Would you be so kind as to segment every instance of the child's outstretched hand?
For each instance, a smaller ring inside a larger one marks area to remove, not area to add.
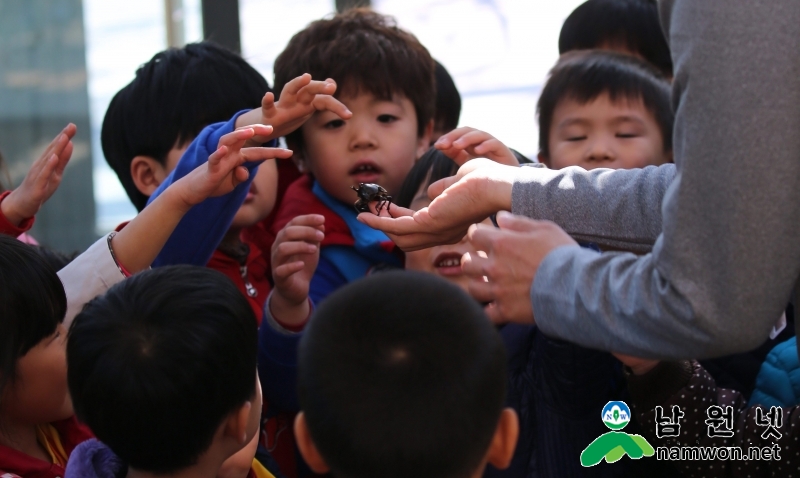
[[[209,197],[221,196],[230,192],[239,184],[247,180],[249,176],[249,172],[242,164],[248,161],[261,161],[269,159],[282,158],[287,159],[292,156],[292,151],[281,148],[252,147],[243,148],[247,141],[258,135],[270,135],[273,130],[271,126],[258,124],[238,129],[221,137],[218,149],[210,156],[206,165],[202,165],[174,183],[187,209],[197,204]]]
[[[434,146],[456,162],[460,166],[472,159],[479,157],[484,157],[504,165],[519,166],[519,162],[508,147],[488,133],[469,127],[461,127],[444,135],[437,140]]]
[[[274,131],[270,136],[259,135],[252,139],[253,143],[262,144],[270,139],[286,135],[297,129],[317,111],[329,110],[343,119],[347,119],[353,116],[346,106],[332,96],[336,90],[337,86],[334,80],[330,79],[323,81],[313,81],[310,74],[305,74],[292,80],[285,85],[281,93],[279,101],[275,101],[275,96],[271,91],[263,97],[260,113],[260,123],[273,125]],[[243,125],[252,119],[246,114],[240,117]]]
[[[324,237],[324,216],[313,214],[298,216],[291,220],[277,235],[272,247],[272,272],[275,286],[270,304],[272,315],[282,323],[294,325],[302,324],[308,317],[310,310],[308,298],[310,282],[316,270],[319,258],[320,244]]]
[[[71,156],[73,149],[72,139],[77,131],[76,126],[70,122],[51,142],[39,158],[33,164],[20,186],[13,190],[0,204],[2,212],[10,223],[17,227],[24,220],[34,216],[45,202],[54,194],[61,182],[65,168]]]
[[[630,368],[635,375],[642,375],[653,369],[661,361],[650,359],[644,359],[627,355],[616,353],[611,353],[625,365]]]

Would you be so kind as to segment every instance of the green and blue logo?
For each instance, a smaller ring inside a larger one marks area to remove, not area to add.
[[[626,454],[632,459],[653,456],[655,452],[653,448],[641,435],[629,434],[617,430],[623,429],[630,422],[631,412],[626,403],[621,401],[611,401],[606,404],[602,411],[601,418],[606,426],[612,430],[595,439],[581,454],[580,458],[582,466],[590,467],[599,463],[604,459],[609,463],[613,463],[619,460]]]

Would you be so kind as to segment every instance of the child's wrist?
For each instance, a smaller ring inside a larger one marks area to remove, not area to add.
[[[0,210],[8,222],[15,227],[19,227],[25,220],[34,216],[35,214],[29,214],[20,211],[16,200],[18,193],[14,190],[0,200]]]
[[[276,321],[282,325],[295,326],[301,326],[307,321],[310,314],[310,302],[307,296],[299,301],[288,300],[277,288],[274,289],[269,303],[270,313]]]

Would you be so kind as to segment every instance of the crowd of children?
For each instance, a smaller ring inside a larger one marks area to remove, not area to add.
[[[359,8],[313,22],[294,36],[275,62],[275,89],[241,57],[207,41],[161,52],[137,70],[134,80],[115,95],[102,122],[102,151],[139,213],[76,257],[62,257],[25,237],[40,207],[56,191],[71,154],[75,125],[68,125],[46,149],[17,188],[0,193],[0,477],[121,477],[156,476],[245,477],[457,477],[642,476],[792,476],[800,467],[800,376],[791,305],[767,343],[752,352],[705,361],[659,362],[590,349],[549,337],[533,325],[492,326],[485,313],[482,291],[464,275],[465,262],[484,253],[466,236],[453,244],[403,252],[383,233],[359,221],[353,188],[364,182],[381,185],[399,206],[416,211],[430,205],[429,188],[455,176],[463,164],[481,157],[511,167],[610,169],[648,168],[668,185],[674,174],[657,167],[671,162],[674,114],[670,94],[672,64],[654,0],[587,0],[568,17],[559,36],[560,59],[552,69],[538,101],[539,153],[534,163],[484,131],[458,125],[462,101],[451,77],[412,34],[398,27],[390,17]],[[632,405],[635,429],[654,445],[775,446],[782,458],[759,462],[622,460],[583,468],[580,453],[606,430],[599,416],[606,403],[623,399]],[[705,438],[706,408],[730,406],[731,435]],[[675,405],[685,410],[683,431],[669,439],[659,432],[658,413]],[[574,237],[582,247],[603,251],[620,247],[599,237]],[[765,407],[773,407],[776,442],[760,434]],[[487,226],[511,220],[503,213],[477,219]],[[570,220],[580,223],[583,211],[569,211]],[[282,136],[288,149],[276,147]]]

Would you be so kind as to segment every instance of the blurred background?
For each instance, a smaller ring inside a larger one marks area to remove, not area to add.
[[[136,69],[162,49],[210,38],[240,53],[273,84],[273,61],[295,33],[314,20],[353,6],[368,6],[381,13],[393,15],[401,27],[413,32],[453,77],[463,101],[460,124],[486,130],[530,158],[536,156],[538,136],[534,108],[547,72],[558,57],[557,39],[563,21],[581,0],[114,0],[0,0],[0,149],[6,166],[0,180],[6,187],[17,185],[51,139],[70,121],[78,125],[75,150],[61,187],[37,217],[32,233],[41,243],[64,252],[83,250],[97,237],[136,214],[114,173],[106,166],[99,140],[103,116],[113,94],[133,79]]]

